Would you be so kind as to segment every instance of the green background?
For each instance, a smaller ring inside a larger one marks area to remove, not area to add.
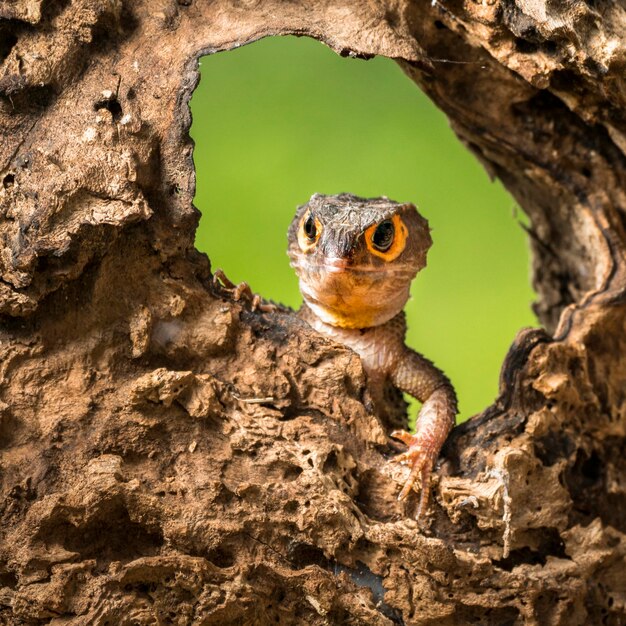
[[[296,280],[285,253],[287,228],[296,208],[314,193],[337,193],[345,191],[364,196],[386,195],[394,200],[414,202],[430,223],[434,243],[428,257],[428,265],[413,283],[412,297],[406,308],[409,327],[407,343],[435,362],[454,382],[460,401],[460,420],[484,409],[496,396],[500,364],[518,329],[537,323],[529,307],[533,297],[529,279],[527,243],[514,202],[498,182],[490,182],[484,170],[450,130],[447,120],[391,59],[378,58],[367,61],[341,58],[319,43],[305,38],[284,37],[266,39],[239,49],[201,59],[201,82],[192,100],[194,153],[197,176],[196,205],[202,213],[196,246],[209,254],[214,268],[221,267],[234,282],[245,280],[261,295],[297,308],[301,303]]]

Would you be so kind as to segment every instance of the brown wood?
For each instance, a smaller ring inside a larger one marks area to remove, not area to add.
[[[208,0],[0,0],[0,451],[0,620],[7,624],[568,624],[626,624],[625,284],[625,13],[621,2],[514,0],[474,2]],[[316,37],[343,55],[388,55],[447,113],[457,134],[493,175],[500,178],[529,216],[538,313],[547,331],[521,331],[503,364],[500,397],[494,405],[453,432],[436,476],[431,513],[419,529],[408,507],[395,501],[400,475],[386,461],[391,452],[385,430],[369,412],[364,376],[356,355],[323,340],[290,314],[253,312],[211,288],[209,261],[192,247],[199,213],[192,206],[194,182],[188,101],[198,80],[197,57],[272,35],[292,33]]]

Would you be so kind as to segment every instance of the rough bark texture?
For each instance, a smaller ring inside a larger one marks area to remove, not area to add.
[[[529,0],[444,1],[216,0],[0,0],[0,351],[0,445],[1,449],[0,620],[8,624],[568,624],[626,624],[626,313],[624,260],[626,201],[626,13],[620,2]],[[388,440],[376,417],[369,414],[364,376],[357,356],[322,339],[291,315],[254,313],[211,290],[209,261],[192,248],[198,213],[192,206],[194,183],[188,102],[197,80],[197,57],[287,32],[316,37],[344,55],[393,57],[448,115],[457,134],[493,174],[501,179],[530,217],[537,311],[547,331],[521,331],[503,366],[500,399],[482,414],[456,429],[443,452],[430,516],[419,526],[411,519],[415,501],[405,507],[395,500],[402,476],[387,462]]]

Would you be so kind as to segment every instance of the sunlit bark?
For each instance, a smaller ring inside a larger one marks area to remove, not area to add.
[[[231,624],[464,624],[620,624],[626,620],[625,290],[625,12],[619,3],[494,0],[486,2],[327,1],[79,0],[0,2],[0,429],[0,619],[9,624]],[[521,331],[504,362],[498,402],[453,432],[437,470],[429,515],[417,525],[412,519],[417,501],[396,502],[403,471],[385,463],[392,450],[378,418],[370,414],[365,379],[356,355],[328,344],[290,314],[253,312],[212,289],[209,262],[192,247],[198,215],[192,205],[194,183],[188,102],[197,80],[197,57],[273,35],[291,33],[316,37],[344,56],[390,56],[446,112],[456,133],[493,176],[499,177],[529,216],[538,314],[546,331]]]

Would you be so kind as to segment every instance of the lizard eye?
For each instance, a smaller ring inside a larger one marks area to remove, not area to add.
[[[396,214],[391,218],[369,227],[365,233],[365,240],[368,250],[374,255],[388,262],[395,260],[401,254],[405,248],[408,235],[408,230],[400,215]]]
[[[313,218],[310,214],[305,221],[303,226],[305,234],[309,240],[313,241],[315,238],[317,233],[317,229]]]
[[[312,249],[316,244],[320,236],[322,230],[322,226],[318,218],[313,216],[308,210],[303,217],[298,232],[298,242],[302,251],[306,252]]]
[[[379,251],[386,252],[391,246],[393,242],[395,231],[394,223],[390,220],[385,220],[377,226],[372,235],[371,239],[373,247]]]

